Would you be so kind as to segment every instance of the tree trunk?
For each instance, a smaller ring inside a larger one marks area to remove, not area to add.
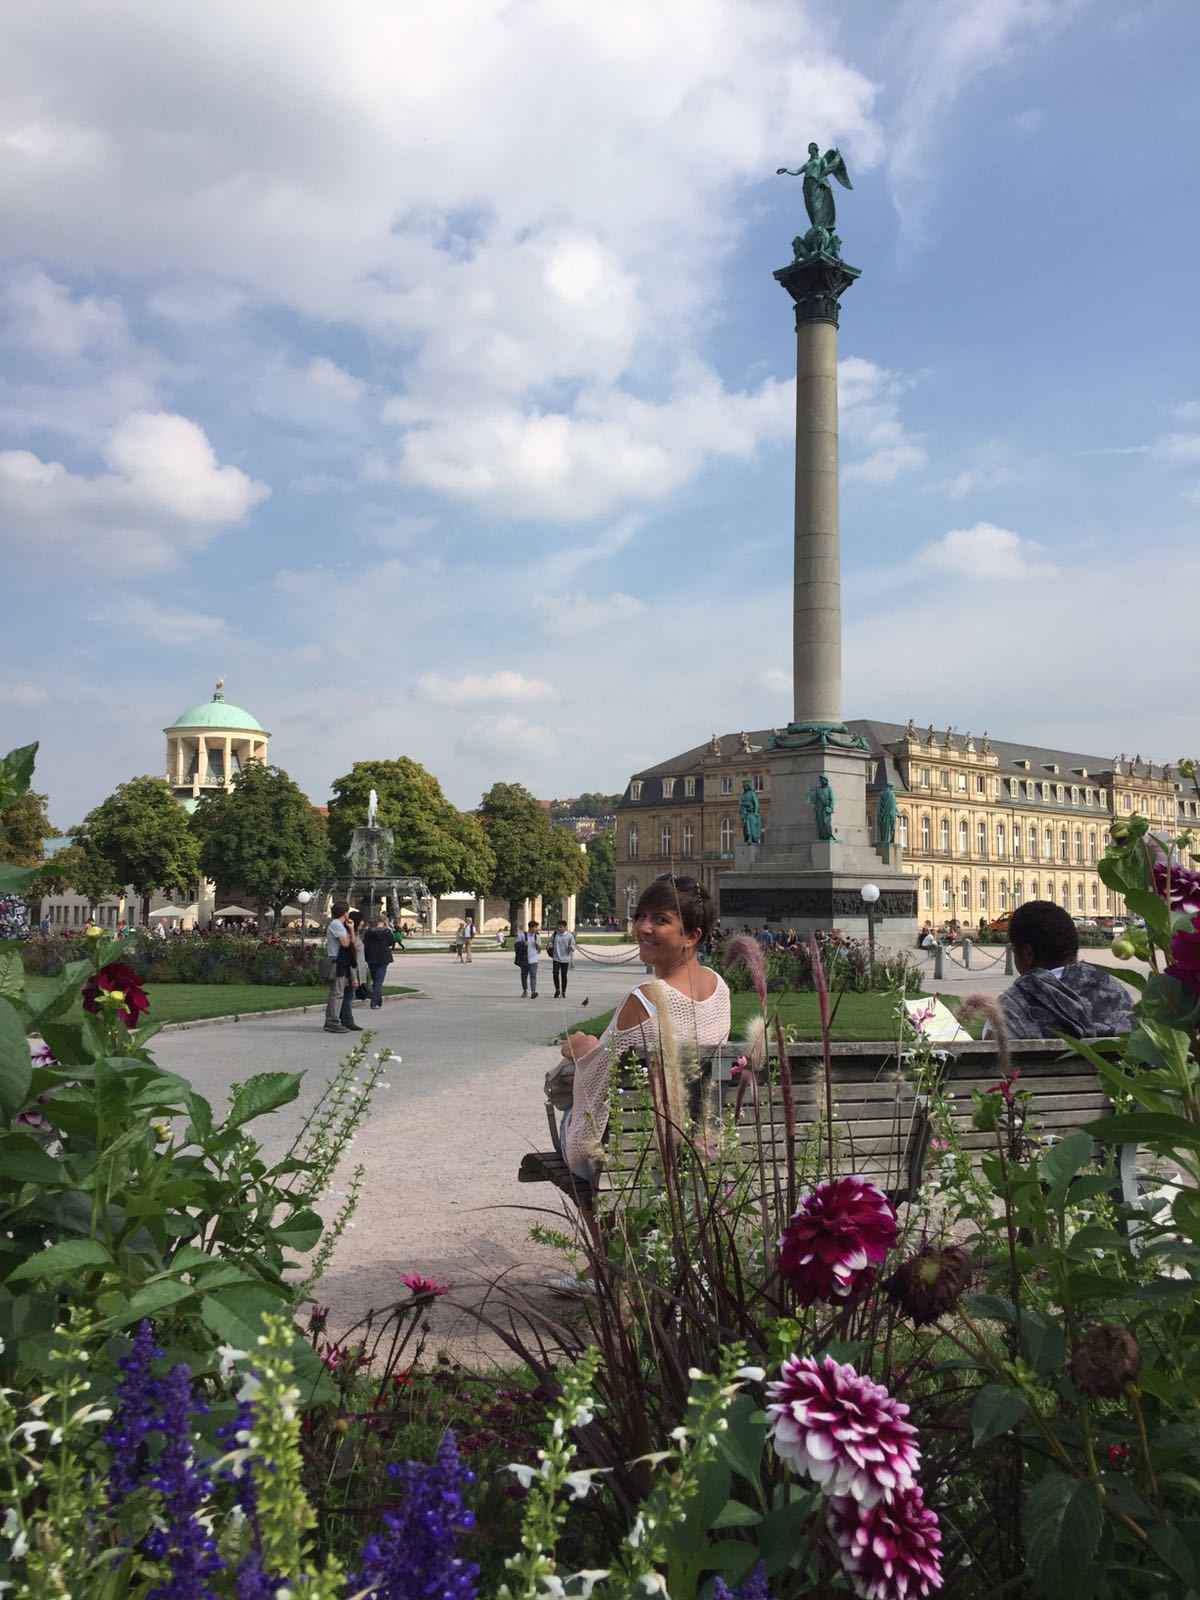
[[[510,933],[515,936],[518,931],[522,904],[521,900],[509,900],[508,917],[510,928]]]

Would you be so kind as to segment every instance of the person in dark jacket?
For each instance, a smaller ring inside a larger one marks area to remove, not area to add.
[[[1132,999],[1120,981],[1096,966],[1078,960],[1079,935],[1069,913],[1048,900],[1024,903],[1010,916],[1009,937],[1019,978],[998,1000],[1011,1039],[1041,1039],[1057,1037],[1096,1038],[1128,1033],[1132,1024]]]
[[[372,984],[370,1009],[379,1009],[382,1005],[382,990],[387,968],[393,961],[393,935],[386,916],[377,917],[376,925],[366,932],[363,941],[366,962],[370,973]]]

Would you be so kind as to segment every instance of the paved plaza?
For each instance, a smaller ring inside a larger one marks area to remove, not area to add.
[[[561,1257],[529,1239],[535,1221],[560,1224],[568,1206],[549,1185],[519,1186],[514,1177],[523,1152],[548,1145],[541,1082],[558,1055],[553,1036],[581,1016],[608,1010],[644,973],[623,947],[593,947],[594,958],[577,957],[567,1004],[554,999],[548,964],[539,999],[524,1000],[511,954],[480,954],[470,966],[436,954],[406,957],[391,969],[396,981],[419,986],[420,995],[391,999],[378,1014],[357,1006],[357,1019],[374,1030],[372,1050],[387,1045],[403,1058],[392,1066],[347,1165],[366,1165],[366,1189],[354,1225],[340,1243],[318,1299],[332,1308],[331,1331],[342,1332],[370,1309],[402,1296],[401,1273],[420,1272],[456,1284],[456,1294],[433,1311],[434,1342],[466,1358],[501,1354],[494,1339],[477,1340],[477,1323],[462,1314],[461,1305],[480,1305],[498,1278],[544,1313],[557,1314],[563,1304],[546,1286],[563,1269]],[[299,1100],[255,1125],[269,1159],[282,1155],[354,1037],[324,1034],[321,1013],[312,1011],[225,1024],[168,1029],[154,1043],[160,1065],[185,1076],[218,1107],[226,1103],[231,1085],[262,1071],[304,1070]],[[1003,946],[979,949],[980,969],[967,972],[948,956],[943,983],[926,985],[941,992],[999,994],[1012,980],[1004,975]]]

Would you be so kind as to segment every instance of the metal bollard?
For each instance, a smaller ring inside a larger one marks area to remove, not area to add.
[[[934,951],[934,961],[933,976],[935,981],[943,980],[944,974],[944,948],[940,941],[935,944]]]
[[[1014,965],[1013,946],[1010,944],[1006,946],[1005,963],[1005,975],[1013,975],[1014,971]]]
[[[963,957],[963,962],[964,968],[969,970],[971,966],[972,941],[968,938],[962,939]]]

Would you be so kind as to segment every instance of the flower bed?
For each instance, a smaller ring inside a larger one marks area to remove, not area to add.
[[[216,931],[195,930],[173,933],[164,939],[140,931],[119,942],[120,958],[133,964],[145,981],[161,983],[242,984],[284,986],[309,986],[319,983],[320,939],[310,941],[305,947],[293,940]],[[88,949],[84,935],[57,936],[27,944],[22,951],[25,970],[32,975],[56,976]]]

